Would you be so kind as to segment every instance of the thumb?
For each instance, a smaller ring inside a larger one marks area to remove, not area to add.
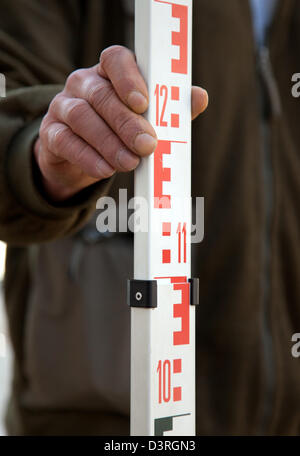
[[[193,86],[192,89],[192,120],[196,119],[199,115],[205,111],[208,105],[209,99],[208,94],[206,90],[197,86]]]

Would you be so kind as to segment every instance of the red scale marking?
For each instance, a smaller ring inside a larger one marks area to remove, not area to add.
[[[162,260],[163,264],[170,264],[171,262],[171,250],[163,250],[162,253]]]
[[[172,284],[177,283],[187,283],[187,279],[186,275],[185,277],[172,277],[168,276],[170,277],[154,277],[155,280],[164,279],[170,279],[170,281]]]
[[[176,86],[172,86],[171,89],[171,99],[175,101],[179,101],[180,99],[180,88]]]
[[[159,0],[154,0],[158,3],[170,4],[172,8],[172,17],[180,19],[180,32],[172,31],[172,45],[179,46],[179,59],[172,59],[172,73],[187,74],[188,70],[188,6],[175,4],[169,1]],[[173,285],[174,290],[180,290],[182,297],[181,303],[173,304],[173,318],[181,318],[181,331],[174,331],[173,336],[173,345],[182,345],[189,344],[189,285],[187,282],[187,277],[157,277],[154,279],[169,279]],[[171,154],[171,142],[186,143],[182,141],[160,141],[154,155],[155,169],[154,196],[155,197],[154,208],[167,207],[171,208],[171,195],[163,195],[163,182],[171,182],[171,168],[163,168],[163,154]],[[173,401],[177,402],[182,400],[182,387],[178,386],[173,388]],[[173,370],[174,374],[178,374],[182,372],[182,359],[173,359]],[[171,128],[179,128],[180,124],[180,115],[172,112],[171,117]],[[171,99],[174,101],[180,101],[180,88],[172,85],[171,90]],[[162,236],[171,236],[171,223],[165,222],[162,225]],[[171,263],[171,250],[162,250],[162,257],[163,263]],[[163,200],[163,203],[159,202],[159,198]]]
[[[171,236],[171,223],[167,222],[164,222],[162,228],[162,235],[165,236]]]
[[[180,359],[174,359],[173,362],[173,371],[176,375],[176,373],[181,373],[182,371],[182,360]]]
[[[187,57],[188,51],[188,6],[172,4],[172,17],[180,19],[180,32],[172,32],[172,44],[179,46],[180,50],[180,56],[179,60],[172,59],[172,73],[188,74],[188,59]]]
[[[154,153],[154,208],[171,208],[171,195],[163,195],[163,182],[171,182],[171,168],[163,168],[163,154],[171,154],[171,141],[163,141],[159,141],[156,149]]]
[[[181,302],[173,305],[173,318],[181,318],[181,331],[175,331],[173,334],[173,345],[188,345],[190,342],[190,331],[189,322],[190,318],[189,313],[190,309],[189,298],[189,283],[178,283],[173,285],[173,288],[176,292],[177,290],[181,291]]]
[[[172,115],[171,113],[171,127],[174,128],[179,128],[180,124],[180,115],[178,114],[173,113]],[[180,88],[175,86],[172,86],[171,89],[171,99],[175,101],[179,101],[180,97]]]
[[[167,4],[172,6],[172,17],[180,19],[180,32],[172,32],[172,45],[179,46],[180,52],[180,59],[172,59],[172,72],[182,74],[188,74],[188,6],[181,5],[171,2],[163,0],[154,0],[158,3]]]
[[[173,390],[173,398],[174,402],[177,402],[182,400],[182,388],[180,387],[174,387]]]
[[[180,124],[180,118],[179,114],[171,114],[171,127],[174,128],[179,128]]]
[[[185,141],[173,141],[159,140],[157,147],[154,153],[154,208],[160,208],[167,209],[171,208],[171,195],[163,195],[163,182],[171,182],[171,168],[163,168],[163,155],[171,155],[171,143],[184,144],[188,143]]]

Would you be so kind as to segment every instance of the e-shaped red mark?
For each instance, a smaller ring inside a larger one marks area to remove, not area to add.
[[[172,17],[180,19],[180,32],[172,32],[172,44],[179,46],[180,57],[178,60],[172,59],[172,73],[188,74],[188,7],[183,5],[172,4]]]
[[[188,6],[181,5],[177,4],[164,0],[154,0],[158,3],[167,4],[172,6],[172,17],[180,19],[180,32],[172,32],[172,45],[179,46],[180,57],[179,60],[172,59],[172,72],[174,73],[187,74],[188,60],[187,54],[188,52]]]
[[[154,153],[154,208],[162,208],[167,209],[171,208],[171,195],[163,195],[163,182],[171,182],[171,168],[163,168],[163,155],[166,154],[171,155],[171,141],[158,141],[157,147]]]
[[[173,336],[173,345],[188,345],[190,340],[190,319],[189,315],[190,315],[189,311],[190,307],[189,298],[189,290],[190,286],[189,283],[178,283],[173,285],[173,288],[176,292],[177,290],[181,291],[181,303],[177,303],[173,305],[173,318],[181,318],[181,331],[174,331]]]

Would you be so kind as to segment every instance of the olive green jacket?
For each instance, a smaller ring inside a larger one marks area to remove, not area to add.
[[[270,61],[266,54],[256,57],[249,4],[246,0],[194,0],[194,82],[206,88],[210,95],[210,108],[193,126],[193,196],[205,196],[205,240],[193,248],[193,276],[200,276],[200,306],[197,312],[197,433],[203,435],[299,434],[300,430],[300,364],[291,354],[291,336],[300,330],[300,262],[299,245],[300,133],[299,129],[300,101],[291,95],[292,75],[300,70],[300,3],[295,0],[281,0],[269,37]],[[102,49],[111,44],[131,44],[133,23],[130,1],[109,0],[2,0],[0,20],[0,72],[6,76],[8,94],[0,103],[0,238],[9,244],[5,282],[6,304],[15,358],[14,381],[7,419],[9,433],[16,434],[125,434],[129,431],[129,315],[123,297],[126,278],[132,274],[132,238],[121,234],[107,240],[96,236],[93,217],[97,197],[125,186],[132,190],[132,176],[118,176],[113,183],[105,181],[82,192],[64,204],[54,206],[43,193],[38,170],[32,158],[32,144],[37,136],[40,122],[53,96],[60,91],[68,74],[77,68],[95,65]]]

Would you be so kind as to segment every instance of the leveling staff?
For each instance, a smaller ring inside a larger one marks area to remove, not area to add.
[[[107,191],[112,197],[122,188],[132,189],[132,176],[121,172],[137,167],[140,157],[153,153],[156,143],[155,131],[141,116],[148,106],[147,88],[137,69],[133,55],[123,47],[110,48],[99,55],[101,50],[115,44],[133,47],[133,1],[82,0],[2,0],[0,20],[0,71],[5,75],[7,92],[0,105],[1,140],[0,145],[0,238],[8,243],[5,296],[15,360],[12,393],[6,421],[10,434],[129,434],[129,351],[130,331],[129,312],[124,302],[126,279],[132,276],[132,236],[120,233],[105,239],[97,233],[92,217],[96,200]],[[300,103],[291,93],[292,75],[300,72],[300,2],[293,0],[236,1],[198,0],[194,2],[194,81],[208,90],[211,100],[209,109],[193,125],[193,196],[204,196],[206,213],[205,240],[193,249],[193,277],[200,277],[200,307],[197,313],[197,433],[210,435],[297,434],[300,429],[300,368],[298,360],[291,356],[291,337],[300,327],[299,247]],[[202,89],[194,89],[194,116],[205,108],[208,98]]]

